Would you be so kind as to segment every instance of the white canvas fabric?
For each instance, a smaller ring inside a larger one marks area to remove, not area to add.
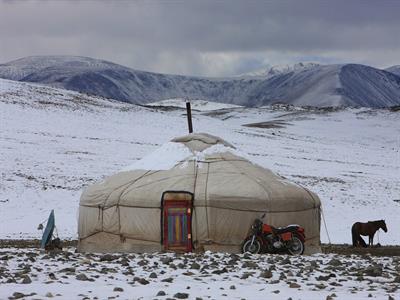
[[[78,228],[79,240],[78,250],[95,252],[158,251],[163,250],[161,242],[161,199],[164,192],[171,191],[189,192],[193,194],[192,239],[195,251],[210,250],[237,252],[246,236],[254,219],[266,212],[265,222],[275,226],[285,226],[289,224],[299,224],[305,228],[306,239],[306,250],[309,254],[320,250],[320,200],[316,194],[275,174],[269,170],[261,167],[242,157],[234,147],[220,138],[206,134],[191,134],[173,140],[168,144],[179,143],[185,146],[190,152],[182,151],[182,155],[172,155],[174,162],[170,169],[154,170],[154,164],[150,164],[151,170],[140,169],[123,171],[107,178],[102,182],[88,187],[83,193],[80,200]],[[145,161],[136,165],[147,167]],[[172,147],[180,152],[182,147]]]

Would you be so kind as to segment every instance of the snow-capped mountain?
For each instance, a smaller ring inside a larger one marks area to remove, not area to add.
[[[320,66],[320,64],[311,62],[301,62],[293,65],[275,65],[269,68],[266,68],[250,72],[245,73],[235,76],[236,77],[264,77],[264,78],[291,72],[314,68]]]
[[[251,104],[255,107],[265,103],[280,102],[297,105],[324,106],[386,107],[396,105],[400,103],[400,77],[388,72],[363,65],[351,64],[343,65],[325,65],[308,69],[286,73],[276,76],[264,81],[253,90],[253,94],[249,97],[249,101],[254,98],[257,102]]]
[[[400,65],[396,65],[385,69],[385,70],[394,74],[400,76]]]
[[[48,71],[59,69],[64,69],[67,71],[72,68],[77,73],[79,69],[83,71],[90,69],[94,70],[99,69],[110,69],[123,67],[116,64],[102,60],[85,57],[73,56],[31,56],[12,61],[6,64],[0,64],[0,66],[2,77],[12,80],[22,80],[26,77],[37,72]],[[50,68],[50,70],[46,69]]]
[[[0,65],[0,78],[39,83],[57,87],[115,99],[126,102],[143,104],[167,99],[182,98],[196,99],[247,106],[261,106],[276,103],[284,103],[302,106],[347,106],[386,107],[400,104],[400,76],[389,72],[362,65],[351,64],[339,65],[298,64],[293,66],[273,67],[267,71],[268,76],[252,76],[225,78],[210,78],[152,73],[132,69],[106,61],[83,57],[63,56],[37,56],[24,58]]]

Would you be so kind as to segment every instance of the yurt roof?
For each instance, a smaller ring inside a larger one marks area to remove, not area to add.
[[[152,153],[116,174],[109,177],[102,182],[88,187],[82,195],[80,205],[87,206],[111,207],[117,205],[135,207],[159,207],[162,193],[166,191],[187,191],[195,194],[195,205],[239,210],[260,211],[296,211],[314,208],[320,204],[317,196],[308,190],[281,177],[268,170],[253,163],[247,159],[231,144],[218,137],[202,133],[197,133],[173,139]]]

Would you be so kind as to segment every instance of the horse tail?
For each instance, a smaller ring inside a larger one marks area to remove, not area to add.
[[[358,222],[354,224],[353,225],[351,230],[352,236],[352,243],[354,247],[360,246],[363,247],[367,247],[367,245],[366,243],[359,233],[358,230],[359,225]]]
[[[355,247],[358,245],[357,241],[358,243],[358,238],[359,236],[356,231],[355,225],[356,225],[356,223],[354,224],[353,225],[351,229],[352,237],[352,241],[353,247]]]

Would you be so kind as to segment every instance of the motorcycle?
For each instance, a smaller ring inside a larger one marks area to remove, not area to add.
[[[285,252],[294,255],[300,255],[304,253],[305,245],[304,247],[305,237],[304,228],[298,225],[290,225],[286,227],[277,228],[267,224],[265,224],[260,220],[266,215],[264,214],[261,218],[254,221],[251,228],[252,233],[244,241],[242,245],[242,253],[248,252],[254,254],[267,252],[268,253],[276,253]]]

